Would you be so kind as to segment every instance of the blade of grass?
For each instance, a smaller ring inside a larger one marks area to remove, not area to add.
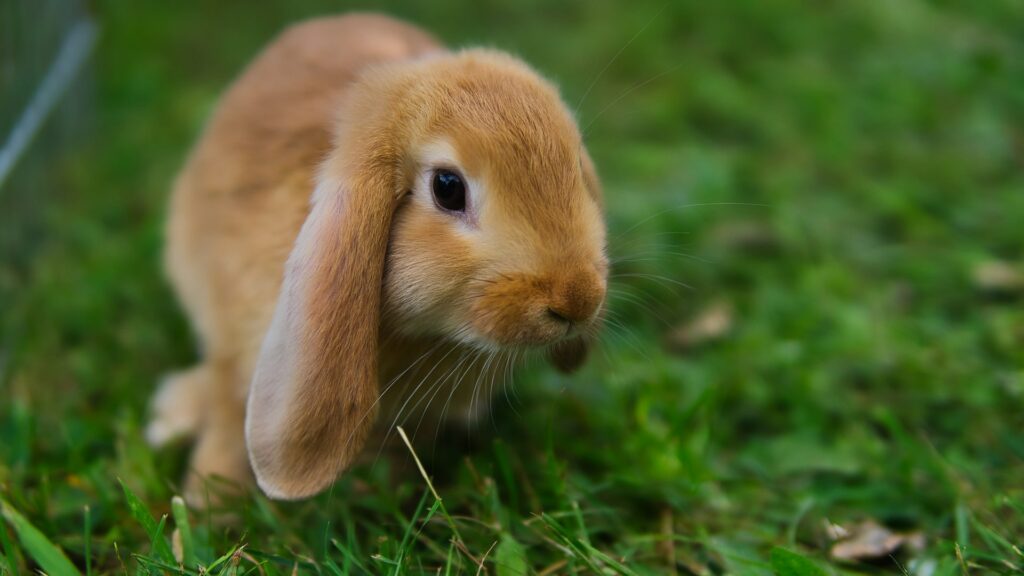
[[[412,517],[405,523],[406,527],[401,541],[399,544],[397,562],[401,565],[407,556],[407,552],[414,535],[414,526],[421,515],[425,506],[429,492],[424,492],[416,508]],[[395,574],[398,574],[399,569],[397,566]]]
[[[529,574],[528,562],[525,550],[521,544],[508,533],[503,534],[495,552],[494,561],[496,568],[497,576],[524,576]]]
[[[480,576],[485,569],[485,564],[488,557],[498,543],[498,540],[495,540],[491,545],[485,552],[481,559],[477,569],[476,576]]]
[[[158,559],[139,554],[133,554],[132,556],[140,565],[144,565],[148,568],[153,568],[162,571],[177,574],[181,574],[196,573],[193,571],[183,571],[181,567],[176,564],[169,564]]]
[[[597,573],[605,573],[607,568],[625,576],[636,576],[636,572],[572,534],[548,514],[542,513],[539,517],[548,529],[570,552],[575,558],[583,562],[592,570]]]
[[[449,545],[448,554],[446,559],[445,570],[445,576],[450,576],[453,572],[453,562],[456,556],[456,551],[455,546],[453,541]]]
[[[235,549],[228,559],[228,560],[223,567],[217,574],[228,576],[237,576],[244,549],[246,545],[242,544]],[[212,569],[209,573],[213,574]]]
[[[507,508],[517,515],[519,514],[520,508],[518,488],[510,461],[510,456],[506,447],[502,442],[496,441],[493,446],[495,459],[505,490],[503,494],[507,495],[508,500],[508,504]]]
[[[446,520],[456,539],[460,542],[464,542],[453,519],[448,512],[444,504],[442,499],[434,487],[431,480],[412,446],[403,428],[400,425],[397,429],[403,441],[408,448],[416,464],[430,491],[439,505],[443,516]]]
[[[955,509],[955,526],[957,542],[966,550],[970,544],[970,530],[971,516],[967,507],[962,503],[958,503]]]
[[[179,496],[174,496],[171,501],[172,514],[179,534],[182,548],[182,563],[187,569],[192,569],[196,568],[198,564],[195,552],[195,546],[191,526],[188,518],[186,505],[183,499]]]
[[[809,559],[799,554],[779,547],[771,549],[770,558],[772,569],[777,576],[827,576],[825,571],[815,563]]]
[[[266,571],[270,571],[277,572],[285,569],[287,574],[299,573],[316,572],[318,567],[315,562],[303,560],[293,556],[289,557],[262,552],[255,550],[246,550],[245,555],[259,561],[259,565]],[[350,573],[350,571],[344,573]]]
[[[591,544],[584,520],[577,500],[573,499],[570,503],[574,519],[575,519],[580,540],[589,547]]]
[[[2,546],[4,559],[10,572],[16,576],[20,573],[19,567],[20,561],[20,557],[17,550],[14,546],[8,533],[7,527],[0,523],[0,546]]]
[[[131,515],[143,528],[151,540],[154,551],[162,561],[174,565],[176,562],[167,540],[163,538],[162,529],[165,520],[162,520],[159,526],[149,512],[144,504],[127,486],[122,480],[118,479],[126,498]]]
[[[91,576],[92,572],[91,549],[91,509],[87,504],[84,508],[84,526],[83,533],[84,553],[86,565],[86,575]]]
[[[25,550],[45,572],[51,576],[79,576],[80,573],[67,557],[61,548],[52,542],[25,518],[5,501],[0,500],[0,510],[17,534],[18,538]]]
[[[344,546],[336,539],[332,539],[331,543],[338,551],[342,553],[343,557],[347,563],[351,563],[354,567],[358,568],[361,573],[368,573],[370,572],[365,565],[361,563],[355,554],[345,546]],[[346,570],[350,567],[346,565],[344,567]]]

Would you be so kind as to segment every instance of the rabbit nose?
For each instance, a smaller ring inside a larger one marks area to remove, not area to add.
[[[581,273],[556,280],[547,307],[547,315],[554,320],[571,324],[589,321],[596,313],[603,300],[605,291],[602,280],[595,274],[591,273]]]

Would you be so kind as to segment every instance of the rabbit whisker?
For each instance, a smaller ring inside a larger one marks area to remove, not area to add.
[[[771,205],[760,203],[738,202],[706,202],[702,203],[686,203],[668,207],[652,214],[634,224],[629,228],[622,232],[617,233],[612,239],[612,244],[615,244],[623,236],[635,230],[640,226],[656,218],[673,211],[701,207],[734,206],[767,208]]]
[[[650,19],[647,23],[630,38],[608,62],[595,77],[582,95],[575,108],[575,114],[578,118],[581,107],[591,92],[598,82],[619,57],[624,53],[626,49],[642,35],[661,14],[669,4],[666,2]]]
[[[473,370],[478,360],[485,355],[483,353],[472,351],[468,361],[460,362],[459,368],[461,372],[453,385],[449,386],[449,394],[446,400],[440,417],[435,428],[440,430],[440,425],[444,420],[447,407],[455,393],[461,385],[467,374]],[[418,431],[434,400],[433,396],[425,408],[414,432],[414,439]],[[435,396],[444,388],[438,385],[438,390],[434,392]],[[435,446],[436,444],[437,433],[435,430]]]
[[[431,354],[448,341],[440,339],[436,344],[425,352],[412,363],[397,375],[395,375],[378,395],[374,402],[364,413],[353,430],[346,442],[351,443],[353,437],[354,431],[359,429],[362,424],[370,414],[380,403],[384,397],[399,380]]]
[[[642,278],[652,280],[661,283],[670,283],[687,289],[693,291],[696,289],[689,285],[679,281],[662,275],[646,273],[617,273],[610,275],[610,278]],[[675,290],[670,288],[670,291],[675,292]]]
[[[404,426],[410,418],[414,417],[415,413],[422,403],[420,416],[416,426],[412,431],[411,438],[415,441],[419,430],[437,396],[444,388],[449,381],[449,377],[458,374],[466,362],[473,357],[473,350],[467,349],[461,353],[455,365],[449,368],[441,377],[434,380],[427,389],[424,394],[420,395],[415,404],[410,408],[408,416],[402,423]]]
[[[704,259],[695,255],[681,252],[657,250],[652,250],[645,252],[635,253],[627,256],[611,258],[612,266],[629,262],[650,261],[660,261],[662,256],[673,256],[691,260],[707,264],[715,264],[715,262]]]
[[[502,384],[503,391],[506,401],[506,402],[519,419],[522,417],[511,400],[508,393],[509,382],[513,377],[510,369],[510,375],[509,379],[504,380]],[[514,371],[515,362],[511,363]]]
[[[391,436],[401,417],[409,403],[423,385],[430,377],[438,367],[451,353],[459,348],[459,346],[453,346],[445,355],[441,357],[408,395],[405,401],[399,409],[387,431],[377,455],[378,459],[381,452]]]
[[[446,370],[443,375],[433,379],[424,393],[417,395],[416,401],[409,410],[408,414],[402,422],[403,425],[407,423],[409,419],[413,417],[420,405],[423,404],[419,422],[422,422],[437,395],[449,381],[449,377],[457,374],[467,360],[472,357],[474,351],[471,349],[463,349],[460,354],[455,363]],[[419,428],[419,424],[411,437],[415,440],[416,433]],[[426,399],[426,404],[423,403]]]
[[[650,357],[642,347],[639,341],[630,329],[616,319],[609,317],[608,320],[609,334],[613,336],[617,336],[639,353],[646,359],[650,361]]]
[[[609,293],[613,299],[617,299],[624,300],[640,307],[667,327],[671,329],[671,324],[651,306],[647,302],[635,295],[621,290],[609,289]]]
[[[626,90],[610,103],[595,115],[582,131],[585,138],[590,129],[599,118],[606,112],[628,96],[631,93],[647,85],[652,83],[661,78],[668,75],[682,67],[684,63],[680,62],[666,70],[644,81],[637,84]]]
[[[489,353],[484,352],[476,354],[472,362],[466,368],[456,385],[452,387],[442,409],[438,423],[435,427],[434,444],[435,450],[437,444],[442,424],[446,421],[447,413],[454,395],[457,391],[466,375],[472,372],[476,372],[478,380],[481,371],[476,370],[476,363],[482,358],[487,358],[482,369],[486,369],[486,366],[492,357]]]

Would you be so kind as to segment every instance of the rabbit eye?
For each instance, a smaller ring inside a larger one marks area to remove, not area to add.
[[[466,186],[461,176],[453,171],[442,169],[435,171],[431,183],[433,196],[437,205],[445,210],[457,212],[465,212],[466,204]]]

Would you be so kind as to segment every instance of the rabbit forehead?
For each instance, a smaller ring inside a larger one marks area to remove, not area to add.
[[[366,83],[365,88],[388,86],[388,91],[363,90],[365,110],[353,115],[356,119],[376,118],[385,124],[365,133],[371,138],[391,136],[394,141],[380,145],[377,150],[404,150],[423,167],[426,162],[459,168],[469,181],[471,201],[480,211],[480,230],[490,239],[505,238],[534,256],[556,249],[599,260],[604,246],[603,220],[597,198],[599,191],[591,190],[583,166],[586,155],[577,125],[554,87],[522,62],[503,53],[484,50],[472,50],[451,54],[440,54],[398,66],[398,74],[372,76],[382,84]],[[396,107],[386,114],[374,115],[385,95]]]
[[[490,185],[502,188],[502,196],[519,195],[553,206],[571,207],[582,187],[581,158],[584,154],[576,123],[553,86],[520,61],[504,53],[479,49],[437,55],[373,70],[362,79],[339,123],[340,142],[356,142],[374,157],[372,164],[380,166],[402,164],[395,154],[420,150],[454,157],[469,176],[487,180]]]
[[[568,117],[556,120],[538,122],[539,115],[526,108],[516,108],[514,104],[502,108],[496,107],[483,110],[481,102],[474,102],[475,110],[445,122],[444,139],[448,144],[449,150],[468,177],[482,183],[477,187],[489,209],[499,209],[515,220],[529,221],[540,227],[561,227],[580,210],[580,204],[590,202],[584,186],[580,163],[581,148],[575,128]]]
[[[579,145],[566,141],[560,146],[529,140],[516,142],[479,131],[468,130],[450,138],[455,156],[473,183],[472,194],[477,203],[482,226],[490,230],[509,232],[507,240],[529,245],[532,249],[557,246],[561,250],[571,249],[577,253],[596,252],[603,244],[603,226],[599,208],[587,189],[582,172]]]
[[[522,176],[521,168],[527,168],[546,182],[569,182],[576,176],[581,141],[576,123],[553,86],[520,61],[504,53],[475,49],[421,61],[408,87],[409,91],[402,100],[404,106],[427,122],[421,125],[428,140],[440,134],[447,139],[468,169],[488,173],[489,177]]]

